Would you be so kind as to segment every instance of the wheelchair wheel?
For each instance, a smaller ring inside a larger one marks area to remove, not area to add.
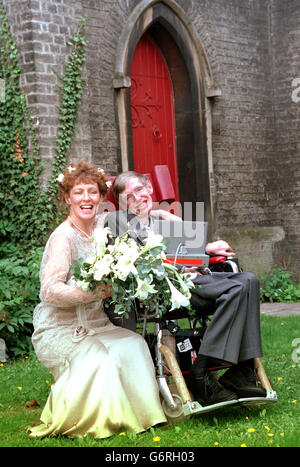
[[[177,394],[177,389],[175,383],[170,383],[169,386],[173,398],[175,403],[175,407],[173,408],[172,408],[167,404],[165,400],[162,400],[162,407],[167,418],[170,423],[177,423],[181,421],[185,418],[185,416],[183,412],[183,406],[181,397]]]
[[[162,401],[162,406],[164,411],[168,418],[177,418],[181,416],[183,414],[182,401],[179,395],[175,394],[172,394],[175,404],[175,407],[171,407],[167,404],[165,400]]]

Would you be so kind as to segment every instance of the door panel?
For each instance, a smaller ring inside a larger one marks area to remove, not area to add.
[[[130,90],[133,148],[134,171],[145,173],[151,172],[154,165],[168,165],[175,191],[176,199],[179,201],[175,129],[174,106],[174,100],[172,83],[166,63],[160,50],[153,40],[145,33],[137,45],[132,61],[130,74],[131,82],[131,92]]]

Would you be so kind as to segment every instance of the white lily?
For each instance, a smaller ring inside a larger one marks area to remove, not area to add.
[[[153,248],[160,246],[162,246],[163,236],[159,234],[155,234],[153,231],[149,231],[145,246],[142,251],[141,254],[142,254]]]
[[[153,294],[157,292],[154,285],[152,285],[148,282],[144,280],[141,280],[138,276],[137,279],[137,288],[136,292],[133,297],[140,299],[142,301],[146,300],[147,299],[149,294]]]
[[[116,253],[117,257],[123,256],[133,262],[137,259],[140,253],[139,252],[137,243],[135,241],[131,241],[129,238],[128,242],[120,242],[119,244],[115,244],[114,252]]]
[[[111,265],[113,261],[113,257],[111,255],[107,254],[95,263],[93,270],[93,276],[96,281],[101,281],[102,277],[109,274],[111,270]]]
[[[165,263],[164,266],[166,270],[172,272],[170,273],[174,274],[181,288],[185,293],[189,293],[189,289],[195,287],[194,283],[191,281],[198,275],[193,273],[188,273],[184,274],[181,276],[175,266],[171,264]]]
[[[82,268],[80,272],[82,278],[85,279],[89,277],[90,276],[90,272],[85,270],[85,269]]]
[[[86,263],[90,265],[94,264],[94,263],[96,260],[96,256],[97,255],[93,254],[91,255],[84,260],[84,263]]]
[[[166,253],[162,250],[157,256],[157,258],[164,260],[168,259],[167,258]]]
[[[131,258],[124,255],[119,258],[116,264],[112,266],[113,269],[115,273],[116,277],[124,281],[128,276],[131,273],[135,275],[137,275],[137,270]]]
[[[89,289],[89,282],[82,280],[77,280],[76,282],[76,286],[80,288],[85,291],[88,291]]]
[[[95,228],[94,233],[94,239],[96,247],[96,255],[102,257],[105,251],[107,242],[108,240],[108,236],[111,232],[111,230],[107,227],[105,228]]]
[[[166,276],[166,280],[169,286],[171,293],[171,300],[172,306],[170,310],[171,311],[178,308],[185,307],[189,306],[190,302],[189,297],[190,299],[190,294],[187,296],[183,295],[171,282]]]

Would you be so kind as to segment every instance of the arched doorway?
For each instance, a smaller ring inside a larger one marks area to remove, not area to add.
[[[131,83],[130,95],[131,105],[131,116],[133,159],[134,170],[143,173],[151,172],[154,165],[168,165],[176,196],[176,200],[179,201],[176,145],[175,130],[174,99],[172,82],[166,62],[159,48],[146,32],[138,43],[133,56],[130,73]]]
[[[174,97],[175,133],[177,156],[177,171],[179,200],[181,204],[192,203],[194,208],[198,203],[204,203],[204,217],[214,229],[214,194],[210,184],[213,180],[212,148],[211,141],[211,109],[208,97],[212,97],[214,86],[206,56],[198,37],[189,19],[179,5],[172,0],[163,0],[159,2],[150,0],[136,6],[123,28],[119,41],[115,64],[115,75],[113,83],[115,89],[116,107],[120,138],[120,170],[131,170],[135,168],[133,144],[133,128],[135,124],[132,114],[131,103],[132,85],[130,77],[132,60],[140,40],[145,33],[149,35],[161,52],[169,72],[173,87]]]

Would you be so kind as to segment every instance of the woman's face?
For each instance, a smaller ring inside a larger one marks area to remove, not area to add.
[[[97,212],[98,207],[103,198],[99,191],[98,184],[91,182],[86,183],[80,183],[73,186],[69,193],[65,197],[66,202],[69,207],[69,211],[71,216],[79,220],[84,221],[90,220],[94,218]]]

